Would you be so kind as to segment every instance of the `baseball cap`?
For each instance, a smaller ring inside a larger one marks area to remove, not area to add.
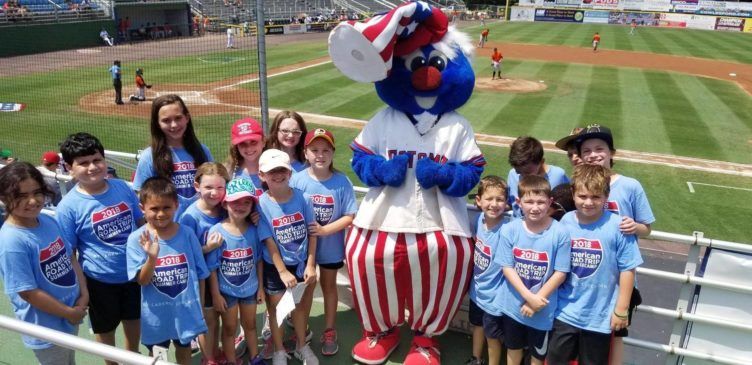
[[[586,128],[578,127],[574,127],[571,131],[569,135],[565,137],[558,140],[555,144],[556,147],[562,150],[566,150],[575,143],[575,141],[581,132],[582,133]]]
[[[263,139],[263,130],[260,124],[254,119],[248,117],[236,121],[231,128],[231,141],[232,145],[236,145],[245,141],[254,140],[259,141]]]
[[[329,142],[333,147],[335,146],[333,134],[329,131],[322,128],[317,128],[310,131],[306,134],[304,142],[304,146],[307,147],[311,143],[317,138],[322,138]]]
[[[60,159],[59,155],[56,152],[52,151],[48,151],[43,153],[42,158],[42,162],[46,164],[55,164],[59,163]]]
[[[0,150],[0,158],[5,159],[11,158],[12,154],[11,150],[7,149],[4,149]]]
[[[611,150],[615,150],[613,144],[613,138],[610,129],[604,126],[597,124],[590,124],[579,134],[575,137],[575,143],[579,151],[579,149],[583,142],[587,140],[596,138],[605,141]]]
[[[227,184],[226,189],[226,193],[224,197],[224,201],[230,202],[238,200],[245,197],[250,197],[255,199],[254,191],[255,193],[256,189],[253,183],[250,179],[242,178],[237,178],[232,180]]]
[[[283,167],[291,171],[292,171],[289,155],[281,150],[275,149],[268,149],[261,154],[259,161],[259,171],[266,173],[276,168]]]

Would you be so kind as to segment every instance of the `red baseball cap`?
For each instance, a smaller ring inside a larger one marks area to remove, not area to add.
[[[56,164],[60,162],[60,159],[59,154],[53,151],[48,151],[43,154],[42,158],[42,162],[48,164],[54,163]]]
[[[261,125],[253,118],[248,117],[236,121],[233,125],[231,131],[231,141],[232,145],[236,145],[245,141],[254,140],[258,141],[263,140],[264,134]]]
[[[316,128],[316,129],[309,131],[306,135],[304,142],[304,146],[307,147],[311,142],[317,138],[323,138],[329,142],[333,147],[335,146],[333,134],[329,131],[322,128]]]

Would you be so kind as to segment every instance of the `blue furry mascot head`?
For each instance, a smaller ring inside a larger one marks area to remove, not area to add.
[[[408,365],[440,365],[440,353],[434,336],[445,332],[459,305],[471,275],[472,261],[472,234],[466,210],[465,196],[479,181],[486,161],[477,146],[470,123],[456,112],[471,96],[475,79],[471,65],[472,45],[467,36],[448,26],[447,18],[440,10],[422,2],[417,1],[402,4],[389,12],[361,22],[342,22],[329,36],[329,52],[335,66],[348,77],[358,82],[374,82],[377,94],[388,105],[372,118],[352,143],[354,172],[370,189],[361,203],[348,237],[346,251],[353,294],[366,334],[354,347],[351,355],[360,362],[374,365],[385,362],[399,341],[399,327],[406,321],[415,335],[410,352],[402,363]],[[404,318],[406,308],[411,314]],[[443,283],[438,286],[426,283]]]

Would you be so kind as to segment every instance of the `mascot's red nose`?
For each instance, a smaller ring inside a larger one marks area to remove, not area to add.
[[[424,66],[414,71],[411,77],[412,84],[415,89],[422,91],[426,91],[433,90],[437,88],[441,85],[441,72],[437,68],[430,66]]]

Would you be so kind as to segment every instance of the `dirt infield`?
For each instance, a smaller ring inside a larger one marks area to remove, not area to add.
[[[500,92],[517,93],[526,93],[542,91],[547,89],[547,85],[541,81],[533,81],[521,79],[513,79],[509,78],[497,79],[492,80],[491,78],[476,77],[475,88]]]

